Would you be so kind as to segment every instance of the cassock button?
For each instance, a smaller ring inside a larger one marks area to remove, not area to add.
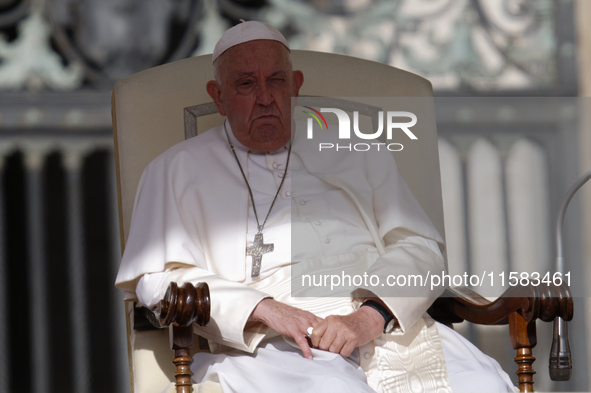
[[[331,239],[330,238],[326,238],[324,241],[325,244],[330,244],[331,243]]]
[[[319,226],[323,223],[319,220],[315,220],[314,223],[316,226]]]
[[[282,178],[285,174],[284,172],[279,172],[278,175],[278,177]]]
[[[292,194],[290,191],[286,191],[288,192],[285,192],[285,197],[289,198],[290,196],[291,198]]]
[[[364,353],[363,354],[364,359],[366,359],[366,360],[370,358],[371,354],[370,356],[370,353],[366,352]]]
[[[273,169],[278,169],[280,166],[281,165],[276,162],[275,161],[272,165]]]
[[[302,206],[306,205],[308,201],[306,200],[301,200],[300,199],[299,204]]]

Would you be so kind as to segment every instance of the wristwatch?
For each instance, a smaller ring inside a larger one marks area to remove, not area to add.
[[[367,300],[362,303],[360,307],[367,306],[371,307],[377,311],[381,314],[385,321],[383,332],[384,334],[390,333],[393,331],[396,325],[396,320],[390,311],[380,303],[374,300]]]

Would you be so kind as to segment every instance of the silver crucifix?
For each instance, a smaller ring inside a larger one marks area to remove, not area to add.
[[[246,248],[246,255],[252,257],[252,270],[251,277],[257,277],[260,275],[260,271],[262,259],[263,254],[271,252],[274,250],[274,244],[272,243],[264,244],[263,235],[260,231],[255,234],[253,245]]]

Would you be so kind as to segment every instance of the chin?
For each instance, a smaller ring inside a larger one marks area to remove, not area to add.
[[[281,143],[283,140],[285,144],[290,138],[291,133],[284,130],[276,127],[260,127],[252,134],[252,138],[253,142],[258,143]]]
[[[256,141],[251,140],[248,144],[244,144],[254,151],[259,152],[268,152],[277,150],[285,146],[289,141],[289,137],[285,138],[278,139],[276,138],[272,140],[269,139]]]
[[[279,149],[285,146],[287,144],[278,142],[274,143],[270,143],[264,142],[266,143],[257,143],[252,145],[251,149],[256,152],[271,152]]]

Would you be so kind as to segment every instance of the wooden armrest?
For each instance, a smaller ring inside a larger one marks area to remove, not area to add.
[[[428,310],[429,314],[435,319],[445,324],[461,322],[465,320],[473,323],[486,325],[507,324],[512,313],[517,312],[528,322],[538,319],[549,322],[560,316],[565,321],[572,320],[574,307],[570,290],[568,286],[543,285],[535,286],[530,284],[526,286],[514,286],[507,289],[500,297],[493,301],[488,300],[467,287],[447,288]]]
[[[199,283],[195,286],[190,283],[185,283],[181,288],[173,281],[169,286],[164,297],[157,306],[152,309],[148,309],[144,307],[136,307],[134,314],[134,329],[141,330],[169,327],[170,333],[170,344],[175,353],[174,359],[172,361],[175,366],[176,393],[190,393],[192,389],[190,364],[194,361],[189,351],[193,345],[194,339],[192,324],[196,323],[201,326],[206,326],[210,319],[210,304],[209,289],[207,283]]]
[[[447,288],[442,295],[433,304],[428,311],[433,318],[447,325],[465,320],[477,324],[488,325],[509,324],[511,343],[517,354],[514,360],[518,366],[519,387],[521,392],[533,392],[533,376],[535,372],[532,365],[535,360],[531,349],[537,344],[536,328],[535,323],[537,319],[547,322],[552,321],[559,317],[566,321],[572,320],[574,309],[572,295],[567,285],[543,285],[535,286],[531,284],[526,286],[516,286],[508,288],[501,296],[494,301],[490,301],[468,288]]]

